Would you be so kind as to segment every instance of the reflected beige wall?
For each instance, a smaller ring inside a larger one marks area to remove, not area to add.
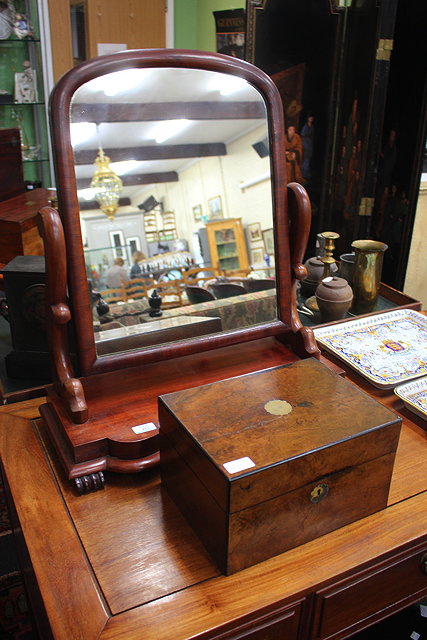
[[[404,288],[404,293],[421,301],[423,309],[427,309],[427,262],[426,258],[427,246],[427,179],[421,182],[411,244]]]
[[[153,185],[140,191],[132,200],[134,207],[150,195],[164,201],[166,210],[175,211],[179,237],[190,239],[195,231],[204,226],[204,222],[194,222],[192,208],[200,203],[204,214],[208,213],[209,198],[221,195],[224,218],[242,217],[245,225],[258,222],[264,230],[272,227],[272,210],[271,181],[267,179],[257,182],[258,177],[267,175],[270,169],[270,157],[260,158],[251,146],[265,136],[265,129],[262,125],[228,145],[227,146],[227,156],[203,158],[191,163],[189,167],[181,172],[178,182]],[[238,187],[242,181],[255,181],[253,185],[243,190]]]

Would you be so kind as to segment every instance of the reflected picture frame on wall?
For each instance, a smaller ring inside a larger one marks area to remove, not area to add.
[[[263,240],[261,228],[261,226],[259,222],[255,222],[257,223],[248,224],[247,231],[248,231],[249,241],[252,244]]]
[[[219,219],[223,219],[222,203],[221,196],[220,195],[212,197],[208,200],[209,216],[209,220]]]
[[[201,203],[196,205],[192,207],[194,221],[197,222],[201,221],[202,219],[202,207]]]
[[[274,255],[274,233],[273,228],[269,228],[271,229],[263,230],[262,232],[265,250],[268,255]]]
[[[251,265],[262,264],[264,261],[264,246],[262,245],[252,248],[251,247],[250,254]]]

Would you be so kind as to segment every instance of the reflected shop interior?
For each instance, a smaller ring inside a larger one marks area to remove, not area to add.
[[[71,105],[71,131],[86,270],[90,284],[96,347],[99,356],[120,351],[264,323],[277,319],[275,279],[274,230],[269,138],[266,108],[261,94],[244,79],[201,69],[162,68],[158,69],[128,69],[98,77],[80,86],[74,94]]]

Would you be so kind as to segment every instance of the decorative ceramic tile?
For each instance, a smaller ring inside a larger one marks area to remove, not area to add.
[[[403,400],[404,403],[407,408],[423,418],[427,420],[427,377],[422,377],[422,378],[406,383],[395,388],[394,393]]]
[[[390,389],[401,383],[427,374],[427,317],[411,309],[401,309],[394,311],[357,319],[314,330],[315,337],[322,347],[344,361],[359,373],[370,381],[374,386],[385,389]]]

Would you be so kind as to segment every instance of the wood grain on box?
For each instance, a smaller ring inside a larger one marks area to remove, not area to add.
[[[229,574],[261,561],[383,508],[386,504],[401,423],[401,419],[313,358],[287,365],[164,396],[159,399],[161,470],[164,485],[202,540],[222,571]],[[286,415],[271,415],[265,406],[271,401],[286,401],[292,408]],[[227,462],[248,460],[245,468],[228,472]]]

